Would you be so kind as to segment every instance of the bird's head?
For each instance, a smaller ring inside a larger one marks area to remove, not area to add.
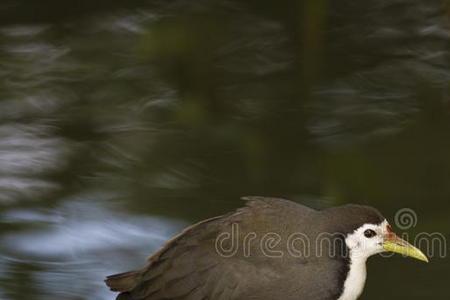
[[[345,241],[346,245],[351,252],[352,258],[360,258],[364,260],[373,255],[384,252],[391,252],[400,254],[423,261],[428,262],[428,258],[417,248],[394,233],[390,224],[377,210],[371,207],[355,205],[347,205],[332,211],[336,221],[340,220],[342,231],[345,235]]]
[[[405,240],[397,236],[393,231],[391,226],[386,219],[379,224],[372,224],[368,223],[364,224],[351,233],[347,234],[346,241],[347,247],[351,250],[353,255],[365,258],[383,252],[392,252],[397,253],[423,261],[428,262],[427,257],[417,248]]]

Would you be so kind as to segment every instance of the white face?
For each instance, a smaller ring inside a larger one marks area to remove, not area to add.
[[[388,233],[389,224],[385,219],[382,223],[377,225],[373,224],[365,224],[347,236],[346,241],[347,247],[351,250],[351,254],[352,258],[359,258],[364,260],[373,255],[383,252],[384,235]]]

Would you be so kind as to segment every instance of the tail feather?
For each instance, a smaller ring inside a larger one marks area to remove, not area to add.
[[[140,281],[142,274],[140,271],[130,271],[132,272],[127,272],[113,275],[109,276],[105,279],[105,282],[112,291],[119,292],[125,292],[130,291],[136,287],[136,286]]]
[[[132,295],[131,297],[130,293],[126,292],[125,293],[121,293],[117,296],[116,300],[133,300]]]

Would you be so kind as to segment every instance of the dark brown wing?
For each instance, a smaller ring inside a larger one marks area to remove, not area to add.
[[[111,276],[106,279],[107,285],[114,291],[124,292],[117,299],[143,300],[164,299],[232,299],[232,294],[237,292],[239,281],[239,270],[234,268],[232,264],[225,262],[215,251],[215,239],[232,220],[237,220],[244,210],[240,210],[232,214],[206,220],[189,227],[172,239],[159,251],[149,258],[149,264],[141,270]]]

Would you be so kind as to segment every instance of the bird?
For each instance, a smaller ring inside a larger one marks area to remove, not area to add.
[[[369,206],[350,204],[318,210],[285,199],[254,196],[242,198],[246,201],[244,206],[232,212],[205,220],[189,227],[173,238],[149,258],[146,265],[138,270],[109,276],[104,280],[111,290],[119,293],[116,300],[158,300],[162,299],[185,300],[329,300],[356,300],[362,294],[366,279],[366,261],[370,256],[384,252],[393,252],[428,262],[428,258],[417,248],[395,234],[390,224],[377,209]]]

